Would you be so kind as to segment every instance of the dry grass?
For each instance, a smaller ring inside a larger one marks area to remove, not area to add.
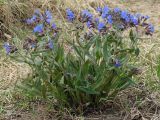
[[[55,13],[57,18],[62,18],[62,21],[59,22],[60,26],[64,25],[60,23],[64,21],[63,20],[64,10],[68,7],[70,7],[78,12],[82,9],[88,8],[89,9],[93,9],[93,7],[106,3],[112,7],[118,7],[126,9],[133,12],[138,12],[142,13],[151,17],[150,21],[156,26],[156,33],[151,38],[142,40],[140,43],[141,52],[140,56],[137,60],[137,65],[142,68],[143,72],[138,78],[138,82],[143,83],[143,85],[148,87],[145,89],[154,90],[150,94],[146,96],[144,101],[148,99],[156,103],[156,106],[160,106],[160,91],[159,93],[160,87],[160,82],[156,75],[157,60],[160,54],[160,32],[158,31],[160,22],[160,5],[159,1],[150,1],[142,0],[137,2],[136,0],[128,1],[124,2],[115,0],[98,0],[43,0],[0,0],[0,31],[4,29],[4,32],[8,34],[19,36],[18,32],[13,31],[18,28],[19,29],[22,24],[23,26],[23,20],[31,15],[35,8],[40,8],[44,9],[49,8]],[[9,93],[12,91],[15,84],[19,79],[26,76],[30,71],[29,67],[23,64],[18,63],[8,60],[6,62],[5,58],[1,58],[0,61],[0,102],[12,101],[12,94]],[[155,118],[160,114],[156,113],[151,115],[153,120],[159,120]],[[131,91],[132,90],[126,90],[127,94],[125,95],[129,95],[135,92],[135,90]],[[123,99],[119,101],[127,101],[127,98],[121,94],[120,95]],[[131,106],[131,108],[133,108],[136,106]],[[131,110],[129,114],[134,110]],[[127,109],[126,107],[123,108]],[[139,110],[136,111],[139,112]],[[1,103],[0,106],[1,108]]]

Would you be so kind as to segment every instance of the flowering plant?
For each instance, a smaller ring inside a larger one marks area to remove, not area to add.
[[[120,10],[119,8],[111,9],[106,6],[102,8],[98,7],[96,10],[99,12],[94,16],[89,10],[84,10],[77,17],[71,9],[66,9],[66,19],[75,26],[74,30],[70,30],[69,35],[71,35],[71,32],[75,32],[75,38],[70,40],[66,40],[65,43],[70,49],[66,49],[63,42],[59,42],[59,29],[54,22],[52,15],[50,11],[46,11],[42,13],[37,9],[31,19],[27,19],[27,24],[34,26],[33,31],[37,38],[35,40],[27,39],[24,44],[23,47],[27,53],[20,54],[10,54],[10,49],[11,45],[5,43],[6,52],[12,57],[17,60],[23,61],[31,66],[33,72],[32,77],[28,77],[28,81],[24,81],[26,86],[23,92],[28,93],[29,97],[42,97],[48,99],[55,98],[58,104],[64,107],[70,107],[82,111],[89,105],[97,105],[103,101],[114,98],[118,92],[126,88],[133,83],[132,76],[136,74],[136,69],[133,63],[134,58],[139,55],[138,38],[136,33],[138,26],[143,27],[146,34],[148,35],[152,35],[154,31],[153,25],[147,23],[146,21],[150,17],[137,14],[134,15],[126,11]],[[131,29],[128,40],[123,37],[123,31],[127,29]],[[77,27],[77,23],[83,26]],[[133,26],[136,30],[136,31],[132,30]]]

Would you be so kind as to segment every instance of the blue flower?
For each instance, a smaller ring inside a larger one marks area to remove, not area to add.
[[[120,8],[114,8],[114,12],[117,13],[121,11]]]
[[[126,11],[121,11],[121,18],[125,19],[128,15],[128,12]]]
[[[144,16],[142,17],[146,20],[150,18],[147,14],[146,16]]]
[[[31,19],[28,19],[26,20],[27,24],[32,24],[37,21],[37,16],[35,15],[33,15]]]
[[[112,16],[110,14],[107,18],[107,22],[110,24],[113,24]]]
[[[83,10],[82,13],[82,17],[83,19],[87,19],[87,21],[92,21],[93,17],[93,15],[87,10]]]
[[[99,22],[99,18],[95,18],[95,20],[94,20],[97,25]]]
[[[53,37],[56,37],[57,36],[57,32],[54,32]]]
[[[100,22],[97,27],[98,31],[101,32],[101,30],[105,30],[106,28],[106,27],[105,23],[101,22]]]
[[[52,19],[53,18],[52,13],[48,10],[46,11],[45,12],[46,18],[48,19]]]
[[[39,16],[41,21],[45,20],[44,19],[43,16],[40,11],[41,10],[37,9],[34,11],[34,14]]]
[[[118,67],[122,66],[119,60],[116,59],[115,62],[114,66],[118,68]]]
[[[130,15],[130,19],[131,21],[134,25],[138,25],[138,18],[136,16],[132,15]]]
[[[46,17],[46,21],[49,25],[50,24],[53,18],[52,13],[48,10],[46,11],[45,12]]]
[[[11,51],[11,44],[10,46],[8,42],[5,42],[3,46],[6,52],[6,54],[9,54]]]
[[[56,28],[57,30],[57,27],[55,23],[54,24],[53,22],[51,27],[53,27],[51,28],[55,30]]]
[[[40,20],[43,21],[44,19],[43,15],[41,13],[40,15]]]
[[[131,17],[127,16],[124,18],[127,23],[130,22],[130,18]]]
[[[103,9],[103,13],[108,14],[110,10],[108,6],[105,6]]]
[[[135,15],[138,19],[142,16],[141,15],[140,13],[136,13]]]
[[[66,9],[66,12],[68,21],[73,22],[74,18],[75,20],[75,16],[73,12],[74,11],[69,10],[71,9]]]
[[[92,26],[92,22],[91,21],[87,21],[86,25],[87,25],[88,28],[91,28]]]
[[[48,47],[51,49],[53,49],[54,48],[53,41],[50,39],[48,43]]]
[[[127,11],[121,11],[121,18],[122,18],[127,22],[131,21],[130,20],[129,15]]]
[[[52,19],[46,19],[46,21],[49,25],[51,23]]]
[[[97,10],[100,14],[102,12],[102,8],[101,7],[97,7],[96,12]]]
[[[154,26],[151,24],[149,24],[148,29],[150,33],[152,33],[156,30],[154,30]]]
[[[101,17],[103,18],[103,19],[107,17],[107,14],[102,13]]]
[[[110,10],[108,6],[105,6],[102,11],[102,18],[106,18],[109,13]]]
[[[43,24],[39,24],[35,27],[34,28],[33,32],[36,33],[42,33],[44,28]]]

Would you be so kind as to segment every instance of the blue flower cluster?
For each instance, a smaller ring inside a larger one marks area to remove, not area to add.
[[[110,10],[108,6],[104,6],[106,7],[102,8],[102,15],[101,13],[102,18],[106,18],[109,14]]]
[[[51,35],[51,37],[55,37],[56,33],[57,35],[58,30],[57,26],[54,22],[52,14],[49,10],[46,10],[46,11],[42,13],[42,12],[39,11],[41,10],[35,10],[35,11],[32,17],[31,18],[26,20],[27,24],[30,25],[35,25],[35,27],[33,29],[33,33],[34,33],[39,36],[43,36],[43,35],[47,34]],[[28,46],[25,48],[29,49],[27,48],[36,48],[37,46],[37,42],[34,42],[30,40],[27,40],[25,45],[23,46]],[[52,42],[51,38],[48,38],[46,44],[46,48],[51,49],[55,48],[53,46],[53,40]],[[73,21],[75,17],[71,15],[73,13],[70,13],[70,17],[72,17],[72,21]],[[67,11],[69,11],[68,9]]]
[[[121,18],[124,19],[126,23],[130,22],[130,17],[128,13],[128,11],[121,11]]]
[[[93,15],[87,10],[83,10],[81,14],[81,21],[83,22],[92,21],[93,19]]]
[[[43,13],[42,14],[39,10],[35,10],[35,11],[32,17],[31,18],[26,20],[27,24],[31,25],[35,25],[33,24],[37,25],[33,28],[33,32],[36,33],[41,34],[39,35],[44,34],[46,27],[48,28],[46,29],[51,28],[53,32],[54,29],[56,31],[57,30],[57,26],[56,25],[53,21],[53,17],[51,12],[48,10],[47,10]],[[47,26],[48,25],[50,26]]]
[[[86,25],[90,30],[93,28],[100,33],[102,33],[104,34],[109,32],[110,28],[124,30],[128,28],[140,26],[144,28],[146,34],[148,35],[152,35],[154,32],[154,26],[151,24],[146,22],[149,18],[149,16],[144,16],[140,14],[132,14],[125,10],[122,10],[119,8],[110,9],[108,6],[103,6],[105,7],[99,7],[95,10],[99,13],[98,15],[94,15],[88,10],[84,10],[79,14],[81,15],[75,15],[75,14],[70,8],[66,9],[66,14],[67,20],[70,22],[74,22],[72,21],[76,20],[76,16],[80,16],[78,18],[79,22],[86,23]],[[54,22],[52,14],[49,10],[44,11],[46,12],[41,12],[41,11],[37,9],[31,18],[26,20],[26,23],[29,25],[35,26],[33,29],[33,33],[34,33],[39,36],[42,36],[46,34],[49,34],[49,36],[54,37],[57,35],[58,29],[55,23]],[[46,44],[47,48],[53,49],[54,48],[53,45],[52,38],[48,38]],[[4,46],[5,49],[7,54],[9,54],[11,50],[11,46],[7,43],[5,43]],[[28,45],[35,48],[37,43],[35,42],[33,45],[31,41],[28,41]]]
[[[154,27],[153,25],[146,22],[149,18],[148,16],[144,16],[140,14],[134,14],[127,12],[129,11],[123,10],[122,10],[119,8],[110,9],[108,6],[104,6],[103,8],[101,7],[99,7],[95,10],[99,13],[98,16],[93,14],[87,10],[83,10],[79,16],[81,16],[78,18],[80,22],[85,23],[86,23],[86,25],[89,30],[89,32],[86,32],[85,36],[83,36],[87,39],[90,39],[93,35],[91,31],[94,30],[91,28],[93,28],[103,35],[103,34],[108,33],[109,33],[110,29],[110,28],[116,29],[114,28],[121,30],[125,30],[125,29],[134,27],[138,28],[138,26],[144,27],[145,33],[148,35],[152,35],[154,32]],[[68,21],[74,22],[72,21],[75,20],[75,16],[73,12],[69,9],[65,12],[67,12],[67,15]],[[113,64],[114,64],[114,67],[118,68],[122,66],[122,64],[120,60],[116,59]]]
[[[17,51],[18,49],[14,46],[7,42],[5,42],[3,46],[3,47],[5,50],[7,55],[10,55],[8,54],[13,53]]]
[[[134,14],[127,12],[129,11],[123,10],[122,10],[119,8],[110,9],[108,6],[103,6],[105,7],[99,7],[95,10],[99,13],[99,16],[94,15],[87,10],[83,10],[80,15],[80,19],[79,17],[80,22],[86,22],[86,26],[90,29],[91,28],[95,28],[100,32],[104,31],[103,32],[108,30],[113,26],[121,30],[127,29],[128,28],[140,26],[144,27],[147,35],[152,35],[154,31],[154,26],[150,24],[149,24],[145,21],[149,19],[149,17],[148,16],[144,16],[140,14]],[[69,21],[73,21],[75,18],[75,16],[73,12],[69,9],[67,11],[67,16]]]

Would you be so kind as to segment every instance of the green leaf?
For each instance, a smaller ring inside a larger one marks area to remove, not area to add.
[[[130,78],[125,78],[127,79],[119,79],[119,84],[117,84],[118,86],[116,87],[120,90],[123,90],[129,87],[131,85],[136,83]]]
[[[106,40],[103,46],[103,55],[104,59],[108,64],[109,62],[109,60],[111,56],[109,49],[108,43],[107,40]]]
[[[75,51],[79,56],[81,59],[81,60],[85,61],[85,59],[82,51],[80,49],[79,50],[77,46],[73,45],[73,47]]]
[[[134,43],[136,38],[133,32],[133,30],[131,30],[129,34],[130,40]]]
[[[160,56],[159,59],[157,69],[157,75],[160,80]]]
[[[98,94],[100,93],[96,91],[89,87],[78,86],[77,88],[82,91],[86,93],[87,94]]]
[[[140,52],[140,49],[138,48],[136,48],[135,51],[136,56],[138,56]]]

